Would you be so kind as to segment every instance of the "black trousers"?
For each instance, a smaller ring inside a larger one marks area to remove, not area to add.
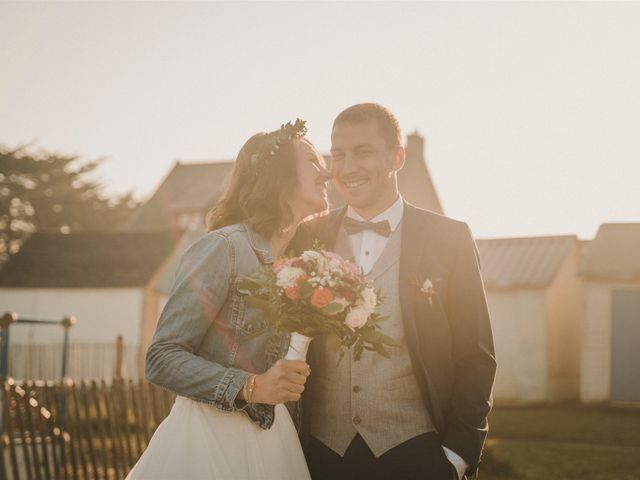
[[[334,452],[317,439],[311,436],[305,450],[305,454],[311,475],[314,480],[451,480],[457,477],[453,466],[446,457],[436,433],[426,433],[413,438],[397,446],[376,458],[360,435],[356,435],[343,457]]]

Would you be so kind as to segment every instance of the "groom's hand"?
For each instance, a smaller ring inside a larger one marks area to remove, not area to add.
[[[278,360],[269,370],[264,373],[257,376],[255,380],[255,385],[251,401],[253,403],[277,404],[299,400],[303,391],[307,378],[310,373],[310,368],[308,364],[302,361],[284,360]]]

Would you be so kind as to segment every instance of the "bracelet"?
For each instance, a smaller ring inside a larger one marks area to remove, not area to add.
[[[251,403],[252,396],[255,388],[255,382],[257,375],[253,374],[249,378],[245,383],[243,390],[244,395],[246,403]]]

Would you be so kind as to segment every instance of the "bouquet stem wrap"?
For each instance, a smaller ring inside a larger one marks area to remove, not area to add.
[[[305,361],[308,349],[312,338],[301,334],[297,332],[291,333],[291,338],[289,348],[284,358],[286,360],[298,360]]]

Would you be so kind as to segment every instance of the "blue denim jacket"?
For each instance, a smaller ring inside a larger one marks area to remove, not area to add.
[[[265,429],[271,428],[274,418],[274,406],[264,404],[248,404],[236,398],[250,373],[263,373],[285,354],[289,340],[289,335],[277,332],[262,315],[260,311],[248,306],[245,300],[248,293],[237,286],[240,279],[256,272],[260,265],[273,263],[273,259],[268,242],[245,224],[235,224],[206,234],[188,249],[182,257],[170,297],[162,312],[151,344],[146,355],[145,376],[151,382],[188,398],[213,405],[227,411],[245,410],[253,422]]]

